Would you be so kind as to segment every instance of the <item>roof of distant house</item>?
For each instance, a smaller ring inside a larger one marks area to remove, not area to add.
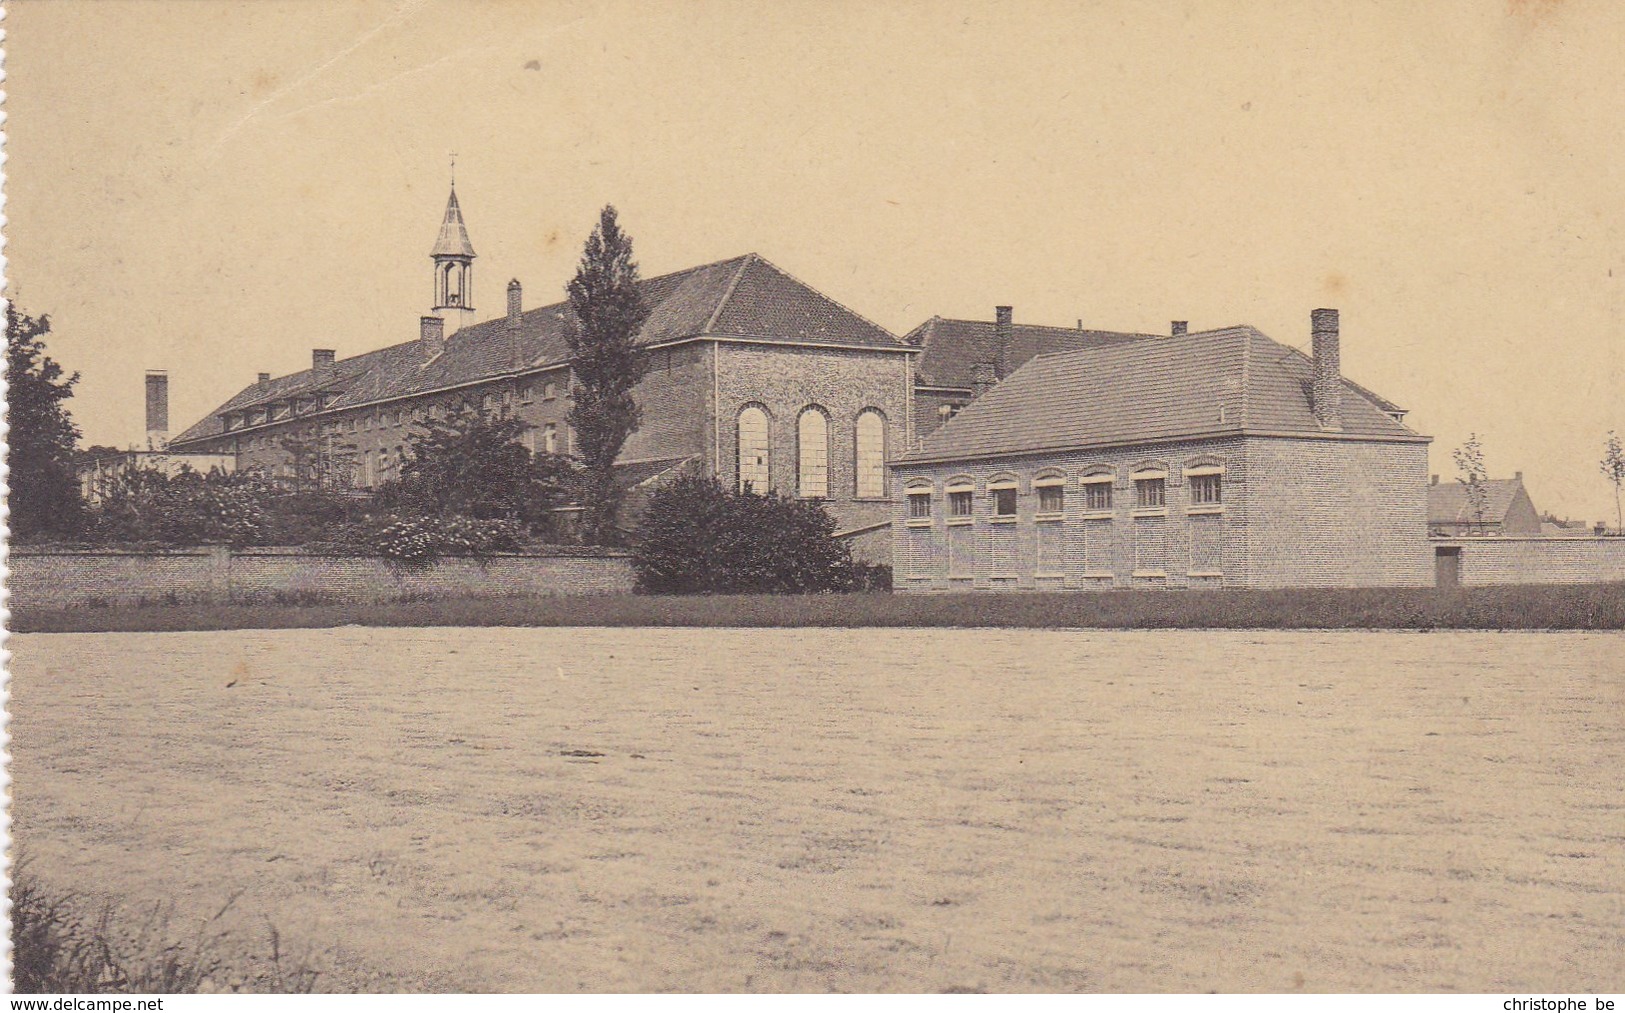
[[[474,324],[447,337],[441,354],[427,360],[417,339],[343,359],[324,371],[307,370],[248,386],[170,442],[175,445],[223,434],[221,414],[326,391],[337,393],[330,409],[340,409],[473,383],[487,378],[568,363],[571,356],[566,335],[575,318],[566,301],[523,312],[517,331],[509,328],[506,316]],[[641,281],[640,287],[650,311],[636,341],[641,345],[655,345],[691,337],[708,336],[774,343],[813,344],[907,352],[914,350],[889,332],[821,294],[754,253]]]
[[[1035,357],[927,437],[920,448],[901,458],[907,463],[1018,455],[1083,448],[1256,433],[1323,435],[1311,409],[1313,362],[1304,352],[1279,344],[1251,327],[1241,326],[1177,336],[1158,336]],[[1388,413],[1397,409],[1345,379],[1341,410],[1343,435],[1402,441],[1427,441]]]
[[[909,332],[903,340],[923,349],[917,368],[918,383],[926,386],[965,389],[973,388],[976,365],[997,360],[996,324],[991,321],[955,319],[934,316]],[[1150,338],[1156,335],[1015,323],[1011,327],[1011,346],[1006,356],[1006,368],[1010,373],[1037,355],[1076,350]]]
[[[1448,481],[1428,485],[1428,523],[1478,523],[1479,519],[1475,514],[1468,496],[1468,485],[1460,481]],[[1524,489],[1521,478],[1508,479],[1486,479],[1481,483],[1485,493],[1485,507],[1483,521],[1487,523],[1499,523],[1505,518],[1518,493]]]

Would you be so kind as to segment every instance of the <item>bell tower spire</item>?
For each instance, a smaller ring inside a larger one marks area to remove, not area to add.
[[[439,234],[430,254],[434,267],[435,296],[432,311],[447,321],[446,331],[450,334],[475,321],[472,294],[472,262],[476,255],[470,242],[455,190],[455,155],[453,155],[451,190]]]

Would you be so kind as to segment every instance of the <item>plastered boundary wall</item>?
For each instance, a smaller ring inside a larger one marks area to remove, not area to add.
[[[1499,536],[1430,539],[1430,547],[1434,555],[1440,548],[1454,548],[1460,551],[1460,583],[1465,586],[1520,584],[1579,584],[1625,582],[1625,537],[1532,537]]]
[[[12,549],[10,556],[10,607],[15,611],[129,604],[306,601],[383,602],[438,597],[491,597],[610,594],[631,592],[634,581],[629,560],[623,552],[594,555],[504,554],[480,558],[445,558],[423,567],[402,567],[376,557],[325,555],[298,549],[208,547],[162,551]]]

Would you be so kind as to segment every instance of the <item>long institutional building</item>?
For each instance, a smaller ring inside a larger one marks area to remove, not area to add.
[[[1150,585],[1411,585],[1431,582],[1426,535],[1426,439],[1403,426],[1403,410],[1339,376],[1336,313],[1316,310],[1311,357],[1244,327],[1155,335],[1017,324],[1006,306],[989,322],[934,317],[900,338],[751,253],[641,281],[650,313],[638,337],[651,365],[634,393],[643,417],[618,462],[625,487],[644,492],[685,471],[715,475],[725,483],[821,501],[860,559],[893,562],[897,589],[1096,588]],[[341,450],[357,487],[370,489],[400,473],[418,424],[467,408],[518,415],[532,451],[569,453],[569,304],[526,308],[519,281],[507,283],[505,313],[481,321],[473,306],[474,249],[453,190],[431,255],[434,300],[412,340],[341,359],[331,349],[313,348],[310,368],[282,378],[264,374],[166,444],[176,459],[199,454],[278,477],[294,467],[287,444],[315,440]]]

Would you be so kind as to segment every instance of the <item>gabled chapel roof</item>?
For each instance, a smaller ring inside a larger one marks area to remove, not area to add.
[[[341,360],[323,374],[307,370],[248,386],[171,441],[172,446],[224,434],[222,414],[328,391],[337,392],[329,411],[478,382],[483,379],[567,363],[571,357],[566,335],[574,317],[566,300],[523,312],[518,330],[510,329],[505,316],[468,326],[447,337],[441,354],[427,361],[417,338]],[[812,289],[757,254],[753,253],[644,280],[638,284],[651,311],[636,339],[640,345],[652,345],[701,336],[770,343],[811,344],[902,352],[915,351],[889,332]]]

